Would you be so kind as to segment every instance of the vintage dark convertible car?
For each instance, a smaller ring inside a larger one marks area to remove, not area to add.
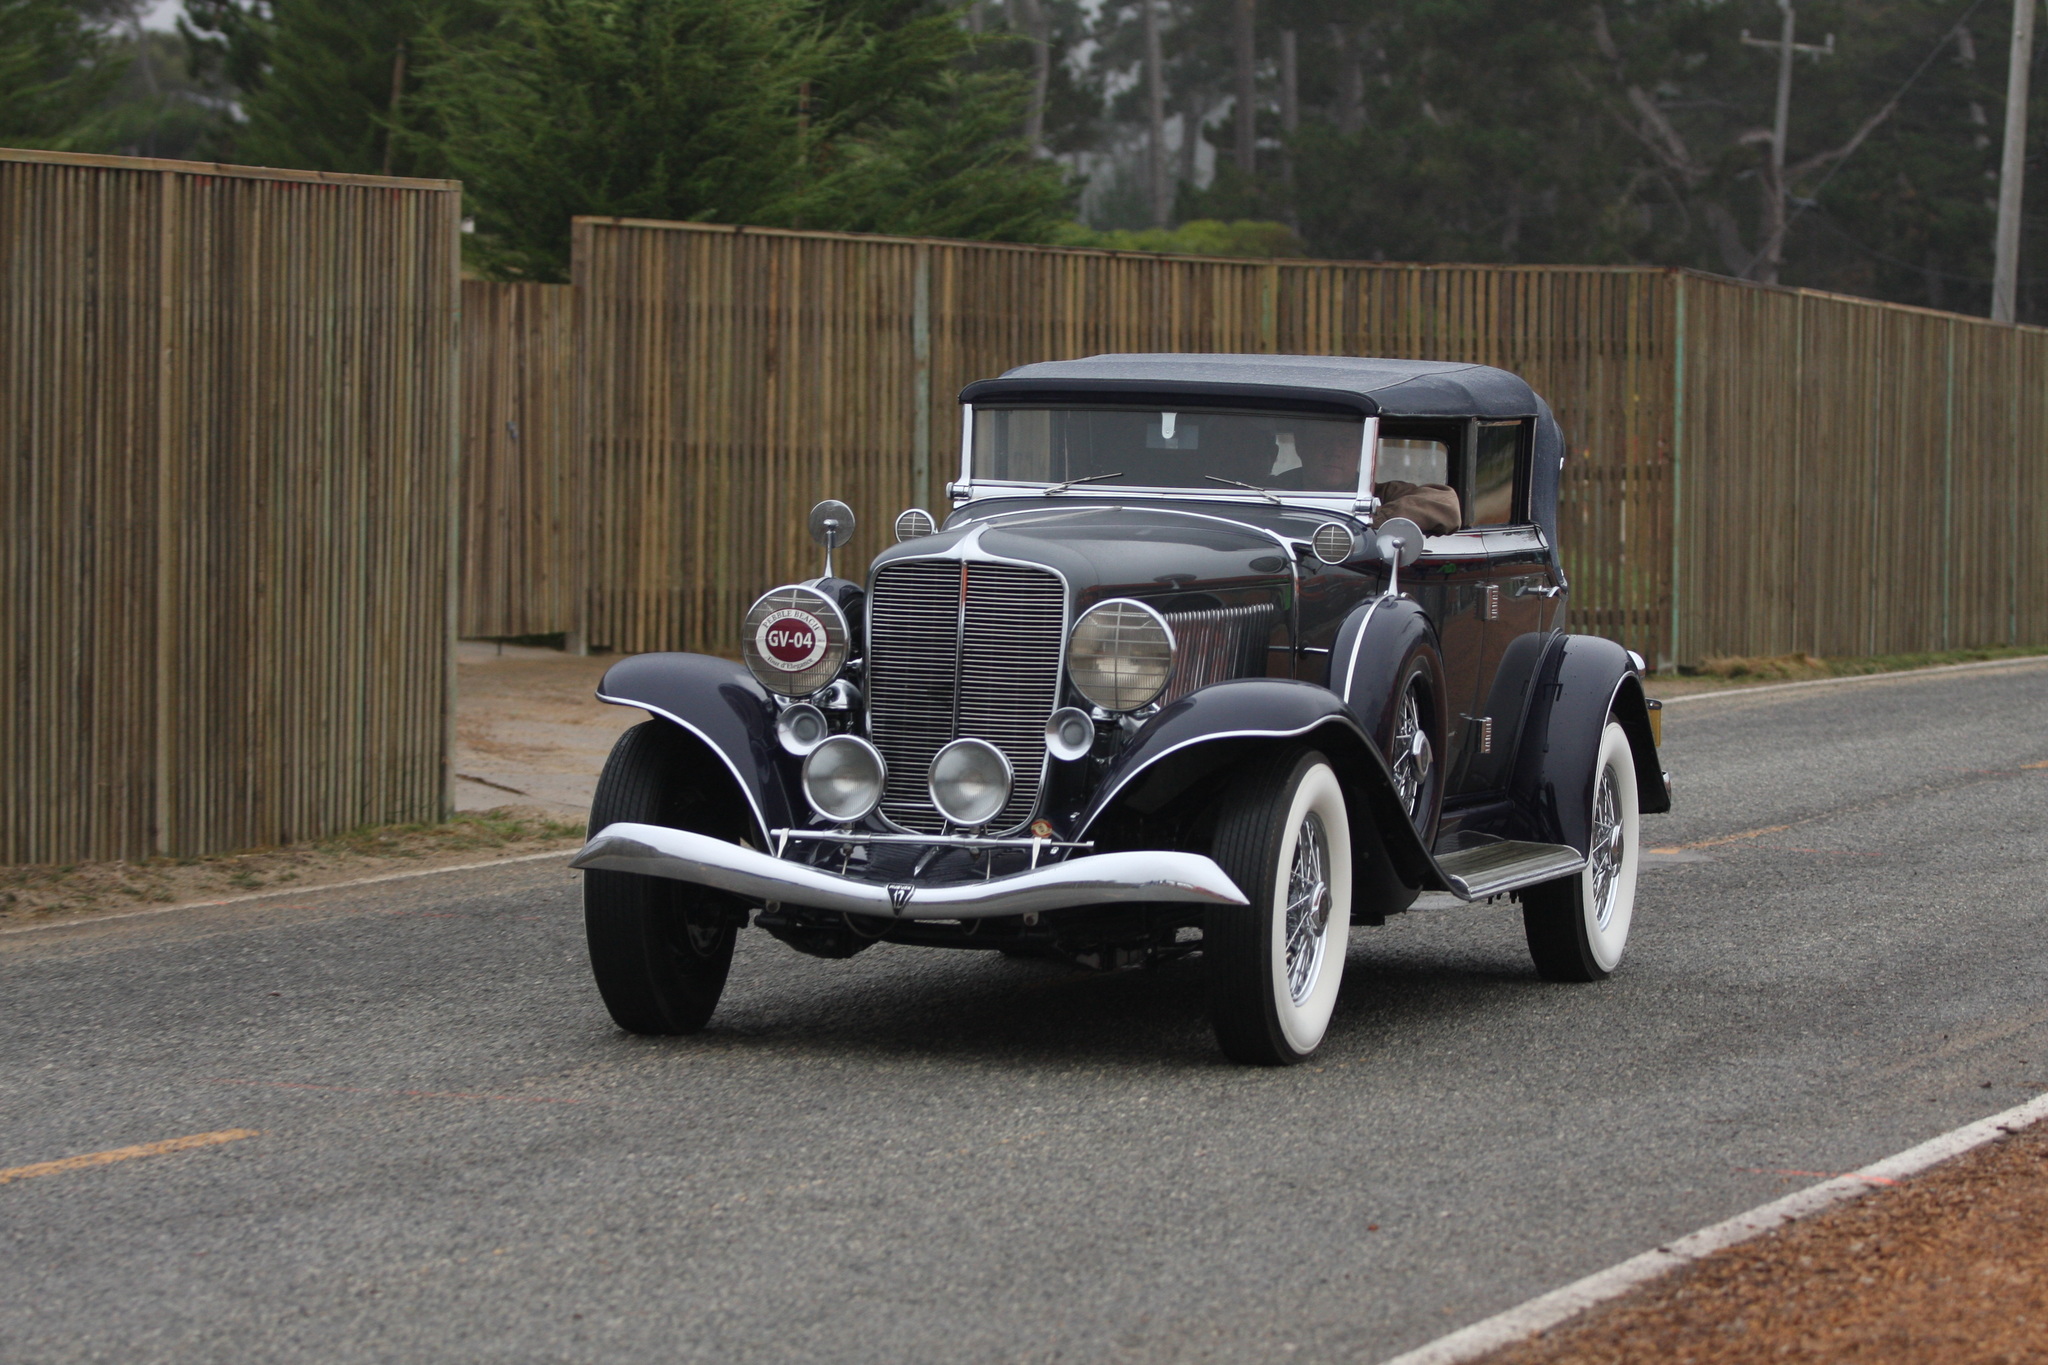
[[[592,968],[612,1018],[632,1032],[673,1035],[703,1028],[722,994],[738,930],[751,923],[805,953],[842,958],[880,941],[1061,957],[1104,969],[1199,953],[1207,964],[1215,1031],[1225,1054],[1244,1063],[1289,1064],[1316,1049],[1331,1017],[1352,926],[1378,924],[1431,891],[1470,901],[1514,894],[1538,972],[1551,980],[1595,980],[1615,969],[1630,929],[1639,860],[1638,816],[1670,806],[1639,659],[1606,639],[1564,632],[1567,589],[1555,548],[1563,436],[1545,403],[1516,375],[1480,365],[1298,356],[1112,355],[1026,366],[965,389],[962,468],[943,524],[912,508],[861,584],[832,574],[831,552],[851,535],[852,512],[828,501],[812,513],[826,573],[764,594],[743,621],[740,663],[691,653],[633,656],[608,671],[599,696],[653,715],[622,737],[603,774],[582,853]]]

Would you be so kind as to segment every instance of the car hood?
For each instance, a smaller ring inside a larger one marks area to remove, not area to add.
[[[1307,539],[1317,522],[1278,530],[1212,511],[1076,501],[1071,502],[997,503],[961,510],[940,533],[896,545],[876,558],[875,569],[900,559],[963,556],[1019,561],[1052,568],[1066,579],[1078,609],[1105,598],[1180,599],[1192,594],[1226,593],[1235,599],[1244,589],[1289,589],[1293,582],[1291,538]]]

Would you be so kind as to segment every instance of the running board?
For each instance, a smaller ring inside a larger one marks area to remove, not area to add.
[[[1585,867],[1585,856],[1568,846],[1520,841],[1498,841],[1435,856],[1437,865],[1451,892],[1462,900],[1473,901],[1577,873]]]

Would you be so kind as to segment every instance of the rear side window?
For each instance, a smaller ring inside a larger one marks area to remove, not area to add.
[[[1517,502],[1517,465],[1526,424],[1518,422],[1479,422],[1471,475],[1467,524],[1474,526],[1508,525],[1519,522]]]
[[[1445,441],[1411,437],[1383,436],[1380,441],[1375,476],[1376,483],[1400,481],[1418,484],[1449,484],[1450,450]]]

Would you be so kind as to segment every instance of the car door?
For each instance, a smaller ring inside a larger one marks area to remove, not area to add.
[[[1528,472],[1533,422],[1477,422],[1469,476],[1471,529],[1483,541],[1484,566],[1480,608],[1484,635],[1473,703],[1467,719],[1469,761],[1458,790],[1475,794],[1506,786],[1527,695],[1549,631],[1555,627],[1560,586],[1545,537],[1528,514]]]

